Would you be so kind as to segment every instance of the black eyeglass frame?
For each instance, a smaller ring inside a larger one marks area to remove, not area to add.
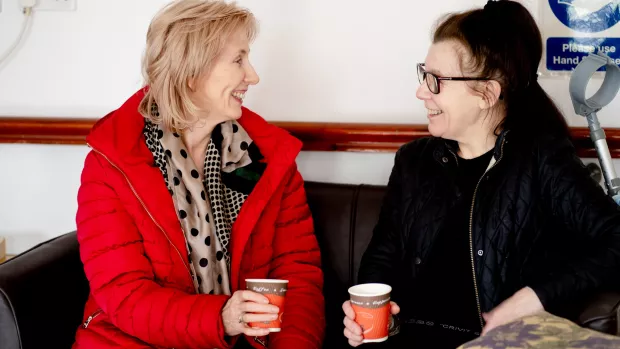
[[[436,94],[440,94],[440,86],[439,82],[442,81],[486,81],[493,80],[489,78],[477,77],[440,77],[432,73],[428,72],[424,69],[425,65],[424,63],[418,63],[417,65],[418,79],[420,83],[426,82],[428,88],[431,93]],[[427,78],[429,75],[435,80],[436,92],[432,87]]]

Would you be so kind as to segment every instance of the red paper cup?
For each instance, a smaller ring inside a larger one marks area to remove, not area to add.
[[[270,304],[275,305],[279,308],[280,312],[279,313],[278,319],[268,322],[248,323],[248,326],[255,328],[269,329],[270,332],[280,332],[284,308],[285,298],[288,285],[288,280],[268,279],[246,279],[246,289],[263,295],[268,299]]]
[[[390,301],[392,287],[387,284],[362,284],[349,288],[350,300],[353,309],[356,315],[355,320],[362,328],[363,343],[382,342],[388,339],[390,321],[390,312],[391,308]]]

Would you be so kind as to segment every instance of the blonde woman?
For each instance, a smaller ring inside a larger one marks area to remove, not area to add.
[[[256,33],[255,19],[249,11],[225,2],[201,0],[179,0],[165,7],[153,20],[148,30],[146,52],[143,64],[146,86],[94,126],[87,140],[92,150],[86,157],[78,199],[77,222],[81,256],[92,291],[85,307],[84,323],[77,332],[74,348],[253,348],[321,348],[324,328],[324,311],[319,251],[301,177],[296,168],[295,159],[301,148],[300,141],[241,106],[249,88],[260,81],[248,58],[249,46]],[[245,278],[273,278],[290,280],[284,310],[269,304],[265,296],[245,290]],[[283,311],[282,332],[269,334],[268,330],[251,328],[248,323],[274,320]]]

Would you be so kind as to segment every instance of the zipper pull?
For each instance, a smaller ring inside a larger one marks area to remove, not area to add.
[[[86,321],[83,325],[83,327],[85,330],[93,319],[94,318],[92,315],[88,317]]]
[[[266,342],[262,340],[258,337],[254,337],[254,341],[262,345],[263,347],[267,347]]]
[[[91,321],[101,314],[102,310],[97,310],[97,311],[88,317],[86,321],[82,325],[84,329],[88,328],[89,325]]]

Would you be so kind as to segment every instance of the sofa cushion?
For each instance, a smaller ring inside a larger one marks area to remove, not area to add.
[[[348,288],[357,283],[357,274],[362,256],[371,239],[373,230],[376,223],[385,189],[381,187],[362,185],[345,185],[307,182],[305,186],[309,205],[314,218],[315,230],[322,254],[322,265],[325,280],[324,289],[327,322],[325,348],[344,348],[348,346],[343,335],[343,320],[342,303],[349,298]]]

